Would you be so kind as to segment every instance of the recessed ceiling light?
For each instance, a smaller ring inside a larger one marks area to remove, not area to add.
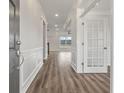
[[[58,15],[60,14],[55,14],[56,17],[60,16]]]
[[[100,3],[96,3],[96,6],[100,5],[98,4]]]
[[[58,27],[58,25],[56,24],[53,26]]]

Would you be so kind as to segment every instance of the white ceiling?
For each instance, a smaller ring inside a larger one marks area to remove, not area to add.
[[[74,4],[74,1],[76,0],[41,0],[42,7],[44,11],[46,17],[50,28],[55,29],[54,25],[57,24],[61,30],[61,28],[62,28],[68,16],[68,15],[70,12]],[[111,10],[111,1],[113,0],[100,0],[99,5],[92,10],[93,11],[102,11]],[[87,3],[94,1],[92,0],[77,0],[75,1],[79,1],[80,5],[79,3],[79,8],[84,8],[89,4]],[[59,17],[56,17],[54,16],[56,13],[59,14]]]
[[[111,11],[112,5],[111,7],[112,3],[111,1],[113,0],[100,0],[99,5],[94,8],[94,11],[104,11],[102,12],[107,11]]]
[[[93,11],[107,11],[111,10],[112,5],[112,1],[114,0],[99,0],[99,5],[93,9],[95,10]],[[87,7],[88,3],[92,2],[93,1],[95,0],[82,0],[82,2],[79,7],[82,8],[83,8]]]
[[[41,3],[46,17],[50,28],[55,28],[54,25],[57,24],[58,24],[58,25],[60,28],[63,27],[64,23],[65,23],[66,19],[72,8],[73,4],[73,1],[75,0],[41,0]],[[56,13],[59,14],[59,17],[56,17],[54,16]]]

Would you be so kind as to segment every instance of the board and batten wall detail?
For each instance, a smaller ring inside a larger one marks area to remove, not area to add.
[[[45,18],[42,8],[40,0],[21,0],[20,3],[20,36],[21,44],[20,49],[21,53],[24,57],[24,62],[22,66],[20,68],[20,93],[25,93],[28,88],[35,77],[39,70],[42,66],[43,62],[43,21],[41,17],[43,17]]]

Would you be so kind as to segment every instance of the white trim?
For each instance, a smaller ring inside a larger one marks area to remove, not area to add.
[[[85,56],[84,59],[84,73],[107,73],[107,62],[106,64],[107,60],[106,55],[106,50],[104,53],[104,65],[103,66],[105,67],[88,67],[87,64],[87,42],[88,44],[87,37],[87,32],[85,31],[84,35],[85,37],[84,44],[85,42],[84,48],[85,46],[84,53],[85,53],[84,56]],[[106,17],[102,18],[104,17],[91,18],[93,17],[90,18],[90,17],[86,19],[85,20],[86,23],[88,20],[103,20],[103,21],[105,25],[103,25],[105,26],[104,30],[105,28],[104,33],[104,46],[102,47],[107,47],[106,42],[107,44],[106,37],[107,36],[106,33],[107,35],[106,30],[106,24],[105,24],[106,22]],[[85,28],[86,29],[86,25]]]
[[[48,55],[47,50],[48,52],[47,48],[48,50],[47,45],[47,31],[48,27],[47,29],[48,24],[44,16],[41,16],[41,19],[42,23],[44,22],[45,23],[45,32],[44,31],[44,27],[42,28],[43,32],[43,36],[44,34],[45,33],[45,58],[44,55],[44,51],[43,54],[43,59],[47,59],[48,57]],[[43,42],[43,52],[44,50],[44,41]],[[43,25],[44,25],[44,24],[41,24]],[[44,36],[43,39],[44,40]]]
[[[41,18],[46,24],[47,26],[48,23],[45,17],[46,16],[41,16]]]
[[[80,17],[84,17],[87,13],[90,13],[88,12],[92,10],[90,9],[92,9],[96,6],[96,2],[97,3],[101,0],[91,0],[93,1],[89,2],[89,5],[85,8],[84,12],[80,15]]]
[[[71,65],[74,71],[77,72],[77,66],[76,65],[72,63]]]
[[[20,93],[26,93],[27,90],[30,85],[39,71],[43,64],[43,48],[41,47],[37,48],[31,49],[28,50],[25,50],[21,52],[24,57],[25,61],[24,59],[24,62],[20,68]],[[30,64],[30,60],[28,59],[31,59],[31,57],[34,62],[36,66],[34,67],[36,68],[32,68],[31,74],[30,72],[29,75],[24,81],[24,74],[23,76],[24,72],[24,68],[25,62],[29,62]],[[36,57],[35,59],[33,58]]]
[[[88,12],[86,16],[93,16],[91,15],[95,16],[98,15],[98,16],[102,15],[100,16],[106,16],[104,15],[108,16],[111,15],[111,11],[107,10],[109,11],[103,11],[105,12],[101,11],[92,11]]]
[[[48,57],[44,57],[46,58],[43,58],[43,60],[47,60]]]
[[[38,65],[37,66],[29,76],[23,84],[23,90],[19,93],[26,93],[27,90],[34,79],[37,74],[41,68],[43,64],[44,63],[41,63]]]
[[[26,54],[24,53],[30,52],[37,51],[35,50],[43,49],[43,47],[40,47],[36,48],[24,50],[21,50],[21,53]]]

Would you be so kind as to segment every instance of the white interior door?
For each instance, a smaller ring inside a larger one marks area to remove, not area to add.
[[[106,42],[106,25],[105,21],[106,23],[105,19],[99,18],[95,19],[89,19],[85,21],[84,30],[84,72],[87,73],[105,73],[107,72],[106,51],[107,53],[106,49],[107,51]]]

